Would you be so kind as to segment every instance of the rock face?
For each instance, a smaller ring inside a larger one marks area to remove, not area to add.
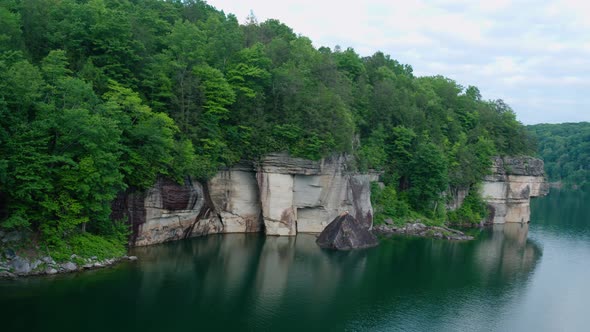
[[[187,178],[182,186],[173,181],[165,179],[159,179],[155,185],[146,192],[132,192],[120,196],[113,205],[113,219],[117,220],[126,217],[133,230],[133,234],[130,244],[140,246],[180,239],[195,236],[222,232],[223,226],[213,207],[207,191],[200,183]]]
[[[220,171],[216,176],[209,181],[209,191],[213,206],[218,214],[223,223],[223,232],[230,233],[260,232],[263,228],[259,192],[255,173],[253,171],[252,167],[242,166],[237,166],[231,169]]]
[[[319,236],[316,242],[320,247],[328,249],[347,250],[373,247],[378,245],[378,240],[373,233],[366,228],[363,224],[359,222],[352,216],[348,212],[344,212],[333,220],[322,232]]]
[[[346,170],[347,158],[343,155],[316,161],[290,157],[285,154],[270,154],[257,163],[239,165],[221,171],[207,183],[203,184],[189,179],[182,185],[166,179],[159,179],[154,187],[145,192],[129,192],[121,195],[113,204],[113,219],[118,220],[126,217],[133,229],[132,246],[141,246],[215,233],[237,233],[265,231],[266,235],[293,236],[299,232],[318,233],[343,210],[347,210],[365,229],[371,229],[373,214],[370,198],[370,182],[376,180],[376,175],[352,173]]]
[[[543,161],[539,159],[530,157],[496,157],[493,162],[492,173],[484,179],[482,190],[482,197],[487,201],[490,214],[487,223],[501,224],[504,223],[528,223],[530,220],[530,198],[541,196],[548,194],[548,186],[544,176]]]
[[[355,174],[346,171],[346,157],[340,156],[329,158],[316,162],[298,158],[291,158],[283,154],[272,154],[263,159],[258,166],[257,176],[264,223],[267,235],[294,235],[298,232],[311,233],[319,233],[325,228],[329,221],[338,216],[339,211],[348,210],[367,230],[372,227],[373,212],[370,200],[370,181],[376,180],[376,176],[365,174]]]

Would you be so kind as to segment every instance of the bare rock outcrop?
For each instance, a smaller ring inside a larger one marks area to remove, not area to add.
[[[239,233],[264,231],[267,235],[294,236],[299,232],[310,233],[320,233],[341,211],[346,210],[366,229],[371,229],[373,214],[370,198],[370,182],[376,180],[376,175],[352,173],[346,169],[347,157],[342,155],[315,161],[291,157],[285,154],[271,154],[256,163],[246,163],[222,170],[205,184],[187,178],[183,185],[161,177],[152,188],[144,192],[130,191],[120,195],[113,205],[113,219],[118,220],[126,218],[133,228],[132,246],[141,246],[214,233]]]
[[[328,222],[338,216],[339,211],[348,210],[367,230],[372,227],[373,212],[370,200],[370,182],[376,180],[376,176],[348,172],[346,168],[347,162],[347,156],[336,156],[318,161],[311,161],[299,158],[292,158],[285,154],[272,154],[261,160],[257,168],[257,175],[263,218],[267,235],[294,235],[298,232],[309,233],[319,233],[325,228]]]
[[[260,194],[255,174],[252,166],[245,165],[241,165],[225,170],[221,171],[209,181],[208,185],[210,197],[216,212],[219,216],[223,224],[223,233],[238,233],[259,232],[263,230],[264,226],[262,219],[260,199]]]
[[[530,199],[534,197],[543,196],[547,194],[549,188],[544,176],[543,161],[537,158],[529,157],[495,157],[493,163],[492,170],[492,174],[485,177],[481,190],[482,196],[487,203],[490,213],[487,223],[499,224],[504,223],[528,223],[530,220]]]
[[[223,225],[208,195],[207,188],[200,183],[187,178],[182,185],[168,179],[160,178],[154,186],[145,192],[133,191],[121,195],[113,204],[113,219],[121,219],[126,217],[134,232],[129,243],[134,246],[140,246],[147,245],[214,233],[223,232]]]

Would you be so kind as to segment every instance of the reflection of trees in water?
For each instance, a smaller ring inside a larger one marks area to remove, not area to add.
[[[531,224],[536,225],[550,226],[560,232],[574,232],[587,231],[590,227],[589,219],[590,213],[590,192],[582,191],[572,191],[552,189],[549,195],[544,197],[533,199],[531,202]]]
[[[333,295],[337,293],[343,279],[349,284],[357,284],[365,271],[364,264],[366,256],[365,251],[345,252],[333,252],[321,250],[315,243],[316,236],[311,235],[300,235],[296,237],[265,237],[253,234],[233,234],[229,235],[219,235],[162,245],[134,249],[133,254],[140,257],[137,273],[141,273],[140,292],[138,302],[149,307],[162,296],[162,292],[175,292],[177,297],[190,301],[196,301],[199,307],[212,307],[223,308],[229,316],[238,313],[250,315],[269,315],[280,307],[291,307],[290,297],[296,296],[298,303],[305,303],[305,307],[299,307],[295,310],[305,310],[312,314],[320,308],[329,306]],[[174,286],[182,285],[182,289],[170,288]],[[358,282],[351,283],[354,278]]]
[[[68,309],[75,326],[86,326],[88,312],[99,312],[116,320],[121,329],[160,330],[180,330],[196,327],[205,330],[229,329],[240,330],[299,330],[309,327],[311,322],[323,322],[317,327],[332,330],[345,330],[356,320],[363,324],[401,321],[411,327],[415,320],[427,321],[435,329],[441,317],[453,317],[458,310],[468,311],[472,316],[474,309],[473,299],[485,298],[483,302],[501,304],[511,290],[523,288],[526,280],[539,261],[541,249],[527,238],[528,225],[506,225],[482,233],[476,241],[458,242],[419,238],[397,237],[382,240],[380,247],[360,251],[338,252],[320,249],[315,243],[315,235],[301,235],[294,237],[266,237],[254,234],[217,235],[137,249],[132,253],[140,257],[139,261],[92,273],[48,279],[24,279],[21,292],[34,293],[43,292],[38,304],[32,307],[28,301],[18,302],[19,297],[13,296],[9,307],[3,309],[7,314],[26,309],[45,319],[59,316],[50,309],[55,301],[84,304]],[[94,330],[104,330],[112,321],[92,322]],[[469,301],[454,302],[457,295]],[[489,310],[480,310],[481,317],[485,318]]]
[[[334,324],[345,324],[346,318],[364,309],[373,311],[378,303],[393,308],[406,305],[399,299],[418,298],[426,293],[429,299],[448,297],[449,291],[462,289],[467,286],[497,286],[501,294],[506,285],[524,281],[535,266],[541,254],[539,247],[527,239],[528,225],[512,224],[483,232],[475,242],[455,242],[431,239],[398,237],[383,240],[380,247],[366,250],[343,252],[323,250],[316,246],[314,235],[300,235],[296,237],[267,237],[250,234],[217,235],[164,245],[135,249],[133,253],[141,257],[134,272],[138,274],[138,304],[147,308],[154,305],[163,298],[174,298],[181,303],[186,303],[187,315],[236,318],[235,324],[248,322],[258,328],[269,328],[280,317],[282,325],[302,326],[301,319],[328,319]]]

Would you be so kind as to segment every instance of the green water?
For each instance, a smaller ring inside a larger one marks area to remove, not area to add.
[[[0,331],[240,331],[244,330],[311,331],[590,331],[590,198],[588,194],[554,192],[548,197],[533,201],[531,226],[509,225],[483,231],[475,241],[460,243],[429,239],[395,237],[383,240],[379,248],[343,253],[321,250],[315,245],[313,236],[300,235],[295,238],[267,238],[257,235],[219,235],[139,249],[134,252],[140,258],[139,262],[122,264],[113,268],[74,275],[0,282]]]

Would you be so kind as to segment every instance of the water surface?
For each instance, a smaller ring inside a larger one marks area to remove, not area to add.
[[[531,225],[506,225],[483,231],[474,242],[457,242],[429,239],[396,237],[383,239],[380,247],[352,252],[331,252],[316,247],[314,235],[300,235],[294,238],[239,234],[218,235],[138,249],[134,252],[141,260],[94,272],[48,278],[30,278],[16,281],[0,281],[0,330],[5,331],[210,331],[273,330],[284,331],[590,331],[590,207],[588,194],[553,192],[550,196],[533,201]]]

